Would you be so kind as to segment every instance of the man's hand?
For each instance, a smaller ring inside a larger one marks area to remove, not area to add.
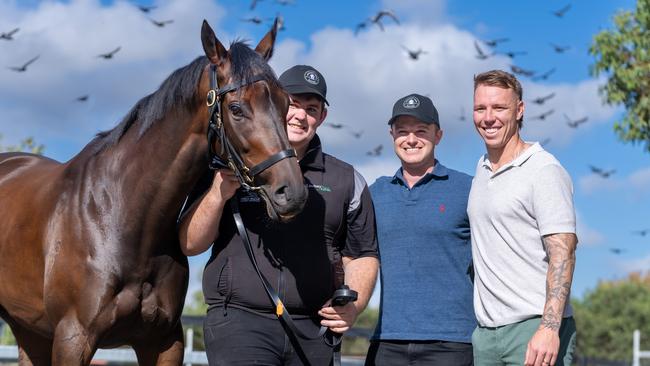
[[[527,348],[524,365],[527,366],[553,366],[556,362],[560,345],[560,340],[557,330],[553,330],[545,327],[540,327],[535,333],[529,342]]]
[[[219,195],[224,202],[231,198],[235,194],[236,190],[240,187],[240,183],[237,177],[233,171],[229,169],[221,169],[216,171],[210,191],[214,191],[219,192]]]
[[[358,315],[358,311],[354,302],[350,302],[343,306],[331,306],[331,301],[328,301],[325,305],[318,313],[323,319],[321,321],[321,325],[328,327],[332,332],[339,333],[343,333],[350,329],[354,323]]]

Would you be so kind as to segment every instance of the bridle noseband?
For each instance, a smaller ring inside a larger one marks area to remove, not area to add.
[[[294,149],[286,149],[272,155],[262,162],[251,168],[247,167],[240,155],[235,149],[226,135],[222,119],[221,104],[223,95],[259,81],[265,80],[264,76],[260,74],[256,75],[245,83],[242,82],[225,85],[222,89],[218,87],[216,65],[210,65],[210,89],[207,95],[207,105],[209,109],[209,123],[207,132],[209,168],[214,170],[216,169],[229,168],[234,171],[242,186],[246,190],[258,191],[261,187],[253,185],[253,181],[256,176],[271,166],[286,158],[297,157],[296,153]],[[216,139],[219,139],[221,149],[220,154],[215,153],[213,146]],[[222,158],[225,154],[226,162]]]

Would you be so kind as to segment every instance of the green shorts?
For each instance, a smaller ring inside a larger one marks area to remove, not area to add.
[[[536,317],[520,322],[498,327],[478,327],[473,331],[472,340],[475,366],[523,365],[528,343],[540,325],[541,317]],[[573,317],[563,318],[560,330],[560,349],[555,366],[571,366],[576,343],[576,326]]]

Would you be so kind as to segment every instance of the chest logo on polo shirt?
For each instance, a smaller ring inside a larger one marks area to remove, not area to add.
[[[440,204],[438,209],[440,213],[444,213],[446,210],[446,208],[444,204]]]
[[[326,186],[324,185],[308,184],[307,186],[308,188],[312,188],[318,191],[323,192],[330,192],[332,191],[331,187]]]

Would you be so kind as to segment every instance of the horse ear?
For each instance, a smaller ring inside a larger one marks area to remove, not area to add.
[[[278,28],[278,18],[276,17],[273,25],[271,29],[263,38],[254,50],[258,53],[267,61],[271,58],[273,54],[273,50]]]
[[[219,64],[225,60],[227,53],[226,49],[216,37],[214,32],[206,20],[203,20],[201,32],[201,38],[203,47],[205,54],[208,58],[213,64]]]

